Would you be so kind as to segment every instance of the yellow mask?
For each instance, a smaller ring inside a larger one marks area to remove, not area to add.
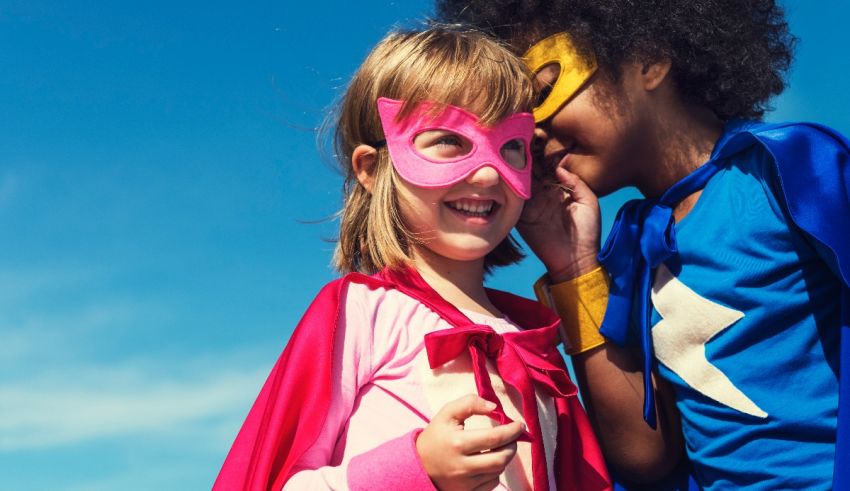
[[[542,122],[554,115],[563,105],[571,99],[595,72],[597,68],[596,60],[592,55],[588,58],[581,56],[569,36],[565,33],[559,33],[548,37],[534,44],[523,56],[524,61],[531,71],[536,74],[547,65],[557,63],[560,67],[560,73],[552,85],[551,91],[548,95],[533,111],[535,122]]]

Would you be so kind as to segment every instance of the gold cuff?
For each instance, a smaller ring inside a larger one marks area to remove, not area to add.
[[[542,276],[534,285],[535,294],[540,302],[556,311],[562,322],[562,336],[567,354],[572,355],[584,352],[604,344],[607,340],[598,332],[608,303],[609,281],[607,273],[601,267],[572,280],[550,285],[548,275]]]

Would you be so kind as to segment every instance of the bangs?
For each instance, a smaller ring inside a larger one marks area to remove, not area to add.
[[[524,64],[505,47],[486,35],[473,31],[463,31],[461,36],[446,36],[445,32],[458,32],[458,30],[446,27],[419,33],[399,33],[395,35],[406,40],[406,49],[401,49],[392,54],[398,66],[395,79],[387,87],[386,97],[406,102],[398,117],[402,119],[411,113],[420,102],[429,101],[435,103],[432,111],[438,114],[447,105],[462,107],[478,115],[482,124],[491,125],[515,113],[530,111],[534,92],[530,74]]]

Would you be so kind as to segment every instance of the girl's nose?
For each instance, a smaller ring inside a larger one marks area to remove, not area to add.
[[[484,187],[496,186],[500,181],[500,176],[496,169],[489,165],[485,165],[468,175],[466,179],[467,182],[474,185]]]

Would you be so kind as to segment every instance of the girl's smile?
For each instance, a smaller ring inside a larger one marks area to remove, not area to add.
[[[493,167],[485,166],[473,172],[463,180],[448,188],[425,188],[413,185],[400,178],[398,183],[399,205],[403,220],[416,239],[414,249],[424,248],[449,260],[472,261],[478,260],[483,261],[484,257],[504,240],[518,220],[525,201],[514,193]]]
[[[495,213],[500,205],[495,200],[470,198],[462,198],[457,200],[445,202],[445,205],[462,217],[462,219],[470,221],[472,223],[486,223],[489,218]]]

